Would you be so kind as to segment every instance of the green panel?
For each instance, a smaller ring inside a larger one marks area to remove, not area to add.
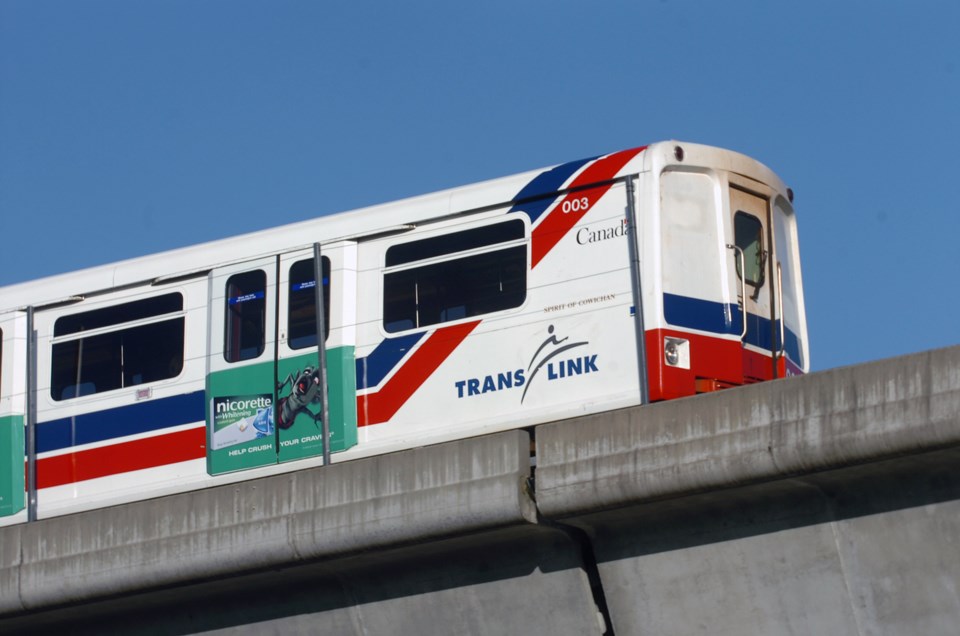
[[[22,415],[0,416],[0,516],[8,516],[21,511],[25,506],[25,462],[24,419]]]
[[[212,475],[257,467],[277,463],[274,405],[273,365],[272,361],[218,372],[208,376],[206,391],[206,416],[208,435],[207,466],[208,473]]]
[[[279,454],[281,462],[322,455],[323,443],[321,415],[322,409],[320,391],[309,389],[316,376],[311,373],[317,364],[316,351],[279,361],[279,376],[282,382],[289,379],[278,391],[278,414],[277,418],[280,449]],[[328,391],[330,406],[330,444],[331,452],[343,451],[357,444],[356,403],[354,347],[346,346],[327,350]],[[302,390],[294,391],[293,387],[299,384]]]
[[[309,391],[316,362],[316,353],[312,350],[302,355],[280,361],[277,370],[283,384],[276,395],[273,391],[273,363],[263,363],[217,372],[207,377],[207,415],[208,439],[207,466],[209,474],[214,475],[315,456],[323,455],[322,425],[320,418],[322,407],[318,390]],[[356,393],[354,347],[337,347],[327,351],[328,381],[331,414],[330,435],[331,452],[343,451],[357,444]],[[291,398],[292,389],[299,379],[304,383],[304,399]],[[273,408],[274,400],[278,400],[277,408]]]

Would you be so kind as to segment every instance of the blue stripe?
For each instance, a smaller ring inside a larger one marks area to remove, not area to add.
[[[727,304],[664,293],[664,318],[671,325],[722,334],[740,334],[743,326],[742,310],[735,304]],[[779,321],[772,325],[770,319],[748,312],[746,343],[771,351],[776,348],[773,338],[775,332],[779,335]],[[799,339],[790,329],[785,329],[786,352],[789,358],[797,362],[801,361]]]
[[[527,184],[513,199],[516,203],[509,212],[523,212],[529,216],[532,224],[557,198],[546,196],[556,193],[571,176],[584,165],[596,159],[596,157],[566,163],[541,173]]]
[[[738,306],[665,293],[663,297],[664,301],[664,316],[667,322],[672,325],[716,333],[727,334],[740,333],[742,323]]]
[[[800,354],[800,346],[798,336],[788,328],[785,331],[785,349],[788,357],[799,366],[803,367],[803,359]]]
[[[193,393],[158,399],[81,415],[38,423],[36,435],[37,452],[45,452],[157,430],[205,420],[205,405],[204,390]]]
[[[413,346],[423,337],[426,332],[421,332],[398,337],[385,339],[366,358],[357,358],[356,363],[356,382],[358,390],[377,386],[400,361]]]

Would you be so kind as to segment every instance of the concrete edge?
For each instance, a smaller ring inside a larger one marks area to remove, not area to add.
[[[211,580],[317,560],[340,558],[357,553],[515,525],[536,523],[536,507],[525,487],[529,476],[529,434],[522,430],[496,434],[156,499],[0,529],[0,616],[94,600],[196,581]]]
[[[544,516],[559,520],[593,512],[829,470],[960,445],[960,346],[678,400],[578,418],[536,427],[537,460],[536,493],[538,507]]]

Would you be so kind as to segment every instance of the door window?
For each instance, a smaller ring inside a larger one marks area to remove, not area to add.
[[[257,358],[263,353],[265,346],[266,320],[266,274],[261,269],[232,275],[226,283],[226,299],[224,356],[226,361],[232,363]]]
[[[741,262],[737,260],[737,273],[746,283],[759,288],[764,285],[764,258],[765,252],[763,248],[763,227],[761,222],[757,217],[740,211],[735,216],[735,244],[743,251],[743,266],[746,270],[745,275],[741,270]]]
[[[316,285],[313,258],[294,262],[290,269],[289,276],[290,290],[288,306],[288,341],[291,349],[301,349],[316,346]],[[322,273],[324,310],[325,340],[329,337],[330,323],[330,261],[325,255],[322,259]]]

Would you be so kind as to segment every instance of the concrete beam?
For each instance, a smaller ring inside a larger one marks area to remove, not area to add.
[[[522,430],[497,434],[225,486],[0,529],[0,616],[158,589],[347,556],[361,552],[536,522],[536,507],[525,489],[529,473],[529,435]]]
[[[699,493],[783,479],[960,445],[960,346],[719,392],[687,399],[577,418],[536,428],[537,457],[536,494],[538,508],[548,519],[567,520],[588,514]]]
[[[955,545],[960,532],[960,358],[960,348],[950,348],[676,401],[542,426],[537,429],[538,466],[535,483],[538,506],[545,515],[583,529],[590,537],[615,633],[797,636],[801,634],[953,634],[960,619],[960,556]]]

